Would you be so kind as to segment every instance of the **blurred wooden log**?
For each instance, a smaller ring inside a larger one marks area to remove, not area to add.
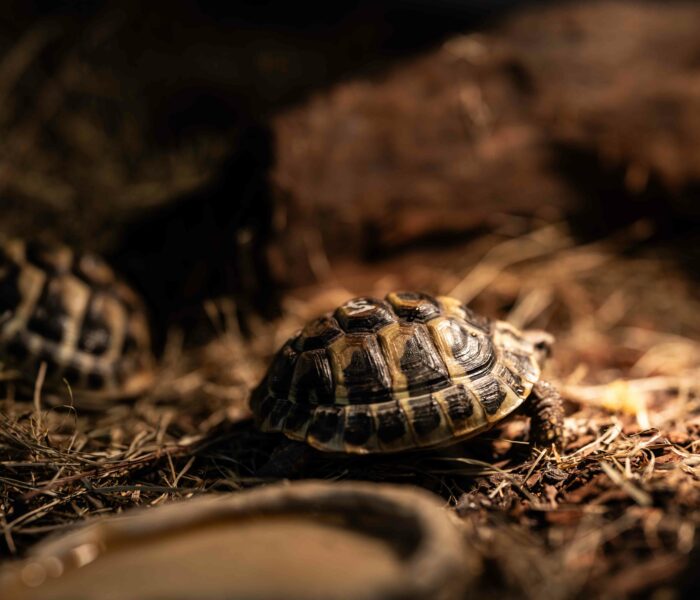
[[[539,91],[537,105],[547,130],[563,146],[592,154],[602,172],[617,170],[624,191],[643,200],[664,194],[670,209],[699,220],[700,210],[694,197],[700,178],[700,5],[681,1],[650,3],[617,0],[559,4],[522,12],[497,30],[514,52],[521,56]]]
[[[463,240],[484,228],[495,229],[516,217],[538,221],[557,221],[575,199],[560,176],[550,168],[554,155],[532,114],[536,90],[516,55],[493,37],[475,34],[454,38],[435,51],[409,62],[379,78],[342,84],[302,106],[275,117],[273,126],[277,136],[277,162],[272,175],[278,185],[288,193],[295,222],[289,232],[312,228],[322,232],[324,249],[330,254],[381,255],[412,245],[427,243],[446,244],[453,240]]]

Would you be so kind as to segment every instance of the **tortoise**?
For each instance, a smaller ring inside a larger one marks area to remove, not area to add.
[[[46,363],[45,382],[48,389],[57,390],[67,382],[78,394],[106,397],[134,396],[147,389],[151,382],[152,356],[148,321],[144,306],[138,295],[97,256],[77,253],[63,245],[3,238],[0,242],[0,361],[18,371],[22,380],[28,383],[36,379],[41,363]]]
[[[365,297],[355,298],[311,322],[286,342],[276,354],[264,378],[252,394],[250,404],[258,427],[263,431],[284,433],[291,440],[305,442],[319,451],[361,454],[394,452],[448,445],[476,435],[490,428],[522,406],[531,417],[531,440],[537,448],[559,443],[563,432],[563,407],[555,387],[539,378],[554,338],[544,331],[521,331],[505,321],[486,319],[452,297],[434,297],[425,293],[407,291],[389,293],[384,300]]]

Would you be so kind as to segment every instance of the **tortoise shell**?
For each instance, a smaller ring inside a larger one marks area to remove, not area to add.
[[[263,431],[280,432],[324,451],[358,453],[391,452],[453,443],[486,430],[524,403],[541,374],[532,343],[513,326],[478,315],[455,299],[412,292],[389,293],[385,300],[359,298],[348,301],[334,311],[310,322],[305,328],[285,343],[276,355],[265,378],[251,396],[251,406],[258,425]]]
[[[149,385],[152,362],[149,330],[144,306],[136,293],[117,277],[103,261],[91,254],[77,254],[64,246],[17,240],[0,240],[0,361],[17,369],[26,381],[35,381],[41,362],[46,363],[46,383],[49,388],[65,387],[64,380],[76,391],[89,391],[106,395],[127,396],[139,393]]]

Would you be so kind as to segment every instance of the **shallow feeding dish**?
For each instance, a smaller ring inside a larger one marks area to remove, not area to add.
[[[465,550],[462,534],[436,496],[413,487],[351,482],[330,483],[313,481],[268,486],[247,491],[184,501],[149,509],[137,509],[120,517],[108,517],[56,539],[37,545],[26,560],[6,567],[0,574],[0,597],[6,600],[73,600],[238,599],[255,600],[279,598],[292,599],[458,599],[475,572],[473,559]]]

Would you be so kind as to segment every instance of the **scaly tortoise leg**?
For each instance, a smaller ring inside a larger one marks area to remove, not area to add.
[[[284,438],[272,452],[267,462],[260,467],[256,473],[257,477],[278,479],[283,478],[291,478],[298,477],[310,461],[314,453],[313,449],[304,443]]]
[[[553,385],[545,381],[540,380],[534,386],[531,398],[526,410],[527,414],[531,417],[530,432],[530,439],[532,446],[540,448],[548,448],[553,444],[560,449],[564,444],[564,410],[561,396]]]

